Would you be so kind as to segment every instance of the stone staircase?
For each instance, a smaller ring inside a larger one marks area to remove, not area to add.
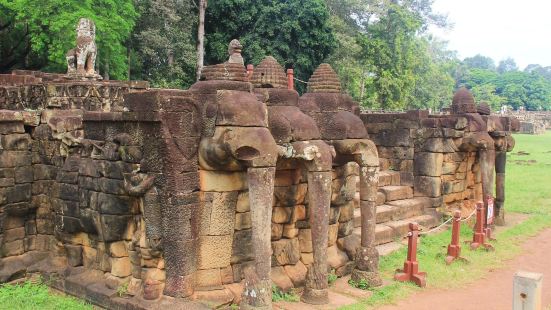
[[[376,243],[379,245],[395,241],[406,236],[409,230],[408,226],[410,222],[416,222],[425,229],[428,229],[436,226],[440,223],[440,219],[437,213],[431,207],[431,202],[429,198],[421,197],[413,197],[413,187],[400,185],[400,172],[386,170],[379,173],[379,190],[377,200],[377,210]],[[354,232],[359,238],[361,235],[361,224],[360,209],[356,208],[354,212]]]

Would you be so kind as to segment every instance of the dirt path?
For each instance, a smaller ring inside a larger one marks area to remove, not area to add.
[[[392,306],[385,306],[377,309],[384,310],[402,309],[413,310],[424,310],[428,309],[437,310],[498,310],[511,309],[512,303],[512,282],[514,273],[519,270],[543,273],[543,301],[544,309],[551,309],[551,229],[546,229],[537,236],[530,239],[522,246],[523,250],[522,254],[507,262],[504,267],[489,273],[483,278],[463,288],[446,290],[438,289],[431,289],[414,294]]]

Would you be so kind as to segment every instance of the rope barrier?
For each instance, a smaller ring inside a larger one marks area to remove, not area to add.
[[[438,226],[428,231],[424,232],[419,232],[420,235],[423,235],[428,234],[439,229],[443,226],[450,222],[452,219],[453,221],[453,217],[452,217],[446,221]]]
[[[293,79],[299,82],[306,84],[308,84],[308,82],[301,80],[295,77],[293,77]]]
[[[476,208],[468,217],[460,220],[460,221],[464,222],[462,221],[466,221],[469,220],[476,212]]]
[[[425,232],[419,232],[419,235],[425,235],[430,233],[439,229],[443,226],[450,222],[452,219],[453,221],[453,217],[450,217],[449,219],[438,226]],[[476,212],[476,208],[469,216],[465,218],[460,220],[461,222],[466,221],[472,217]]]

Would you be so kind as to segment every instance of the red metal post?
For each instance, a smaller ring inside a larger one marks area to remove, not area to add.
[[[251,64],[249,64],[246,66],[247,72],[247,77],[250,82],[251,79],[253,74],[254,68],[255,67]]]
[[[476,222],[473,236],[473,240],[470,244],[470,248],[474,250],[481,246],[489,250],[494,248],[491,244],[486,243],[486,238],[485,240],[486,235],[485,228],[484,229],[486,219],[484,209],[484,202],[477,202],[477,218]]]
[[[452,233],[451,242],[448,247],[446,262],[449,266],[452,262],[457,259],[464,259],[460,257],[461,251],[461,247],[459,242],[460,236],[461,215],[461,211],[457,210],[454,214],[454,217],[452,225]]]
[[[293,90],[294,90],[294,70],[292,69],[287,69],[287,75],[288,85],[288,89]]]
[[[399,271],[395,274],[394,279],[401,282],[410,281],[421,287],[426,287],[426,272],[419,272],[417,259],[416,257],[417,247],[417,243],[419,228],[417,223],[409,223],[410,232],[408,234],[408,250],[407,259],[404,264],[404,269]]]

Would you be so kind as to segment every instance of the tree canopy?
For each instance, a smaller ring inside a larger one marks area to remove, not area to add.
[[[210,2],[207,11],[205,28],[206,36],[206,64],[213,64],[227,60],[227,53],[228,43],[233,39],[239,39],[244,46],[243,55],[248,63],[258,64],[266,55],[274,56],[284,67],[295,69],[296,77],[306,81],[319,64],[324,61],[336,45],[335,37],[329,22],[329,14],[324,1],[318,0],[305,1],[301,0],[259,0],[255,1],[233,0],[219,0]]]
[[[139,15],[130,42],[131,78],[149,80],[155,87],[189,87],[195,80],[195,38],[194,33],[196,25],[196,9],[192,1],[182,0],[135,0],[134,2]]]
[[[547,80],[543,75],[535,71],[530,72],[514,70],[500,72],[486,69],[475,68],[468,71],[461,81],[461,85],[470,88],[477,100],[486,101],[495,110],[499,110],[502,105],[507,105],[515,109],[523,107],[529,110],[551,110],[551,81]]]

